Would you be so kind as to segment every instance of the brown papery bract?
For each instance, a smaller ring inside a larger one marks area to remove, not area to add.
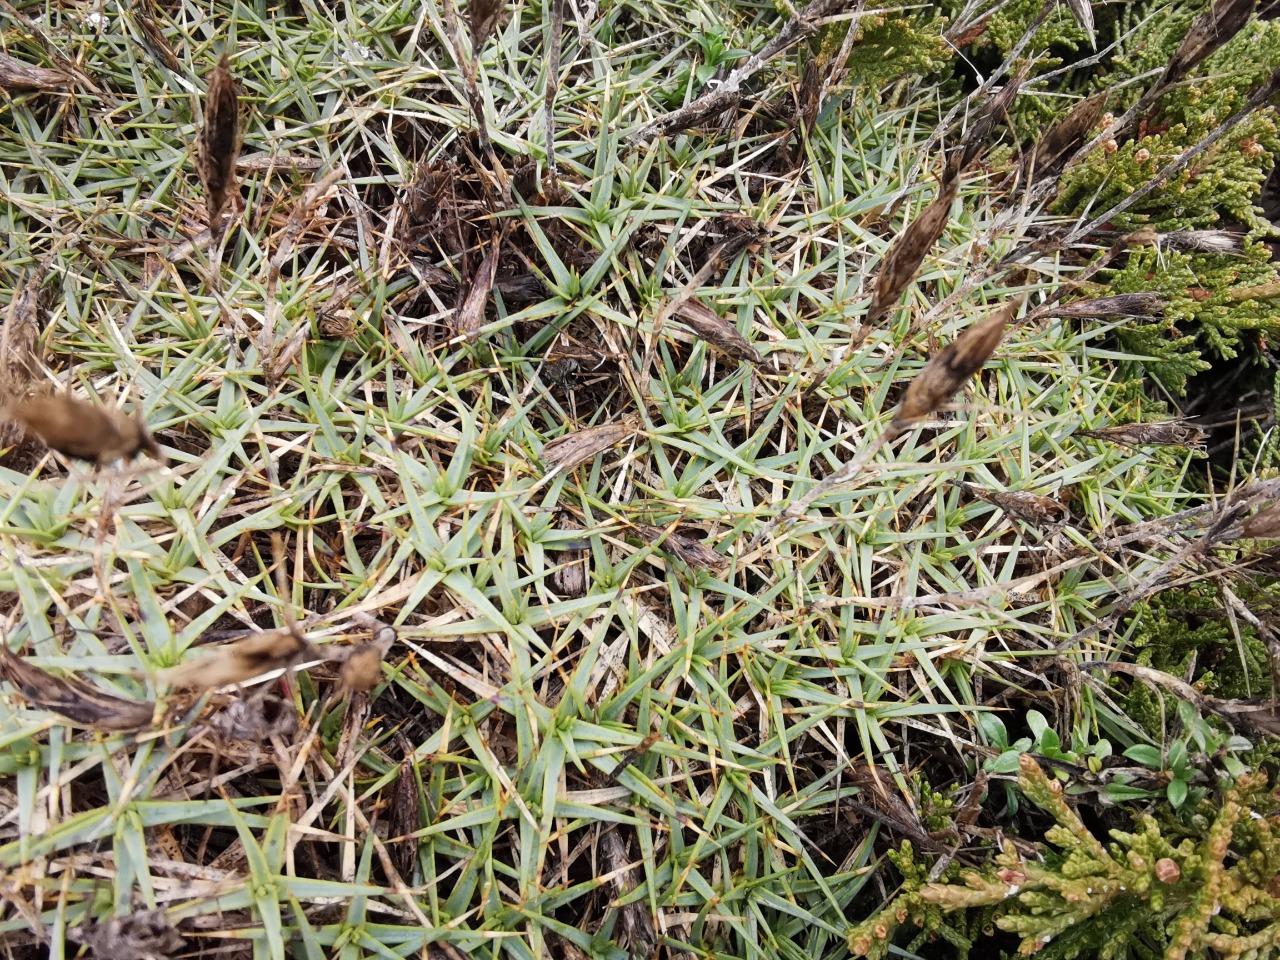
[[[468,9],[468,13],[472,42],[472,56],[476,58],[496,27],[500,16],[504,9],[503,0],[472,0]]]
[[[77,724],[105,731],[133,731],[150,727],[154,716],[154,704],[127,699],[107,693],[77,679],[55,676],[17,656],[0,639],[0,675],[11,684],[35,707],[57,713]]]
[[[986,318],[965,330],[949,345],[929,360],[911,382],[894,416],[890,429],[901,429],[930,415],[962,388],[969,378],[979,371],[1001,341],[1007,324],[1014,319],[1024,299],[1019,297],[992,313]]]
[[[958,190],[959,178],[953,175],[944,181],[937,196],[892,244],[881,265],[875,283],[875,287],[866,318],[863,322],[864,327],[879,322],[888,313],[917,273],[924,258],[945,229],[950,217],[950,211]]]
[[[215,235],[220,233],[221,214],[235,186],[235,166],[242,145],[239,112],[239,102],[235,80],[230,71],[228,55],[224,54],[209,77],[204,107],[204,124],[199,135],[198,152],[198,170],[206,195],[207,224]]]
[[[1210,10],[1200,15],[1192,24],[1179,47],[1171,59],[1158,83],[1162,87],[1176,82],[1232,39],[1245,25],[1252,16],[1257,0],[1215,0]]]
[[[128,459],[143,451],[158,460],[164,459],[160,449],[140,419],[65,395],[51,395],[13,403],[0,410],[0,417],[18,423],[27,433],[36,434],[48,447],[68,456],[95,462],[102,465],[117,459]]]
[[[176,689],[208,690],[241,683],[273,670],[290,667],[304,655],[310,646],[303,637],[291,630],[278,630],[251,636],[236,643],[220,647],[211,654],[161,672],[160,677]]]
[[[638,430],[641,422],[638,417],[629,416],[616,423],[604,424],[566,434],[544,445],[541,458],[552,467],[571,469],[609,448],[633,436]]]
[[[72,76],[62,70],[32,66],[4,53],[0,53],[0,89],[12,92],[29,91],[42,92],[67,91],[72,83]]]
[[[1157,445],[1201,447],[1208,436],[1204,430],[1181,419],[1148,423],[1138,423],[1118,425],[1090,430],[1079,430],[1080,435],[1131,446]]]
[[[699,301],[690,299],[678,304],[674,311],[675,315],[699,337],[716,350],[738,360],[758,365],[763,360],[752,344],[741,334],[733,323],[717,314],[713,309]]]
[[[1065,117],[1047,131],[1041,139],[1034,152],[1034,160],[1037,177],[1042,178],[1053,174],[1060,162],[1084,143],[1086,137],[1101,116],[1106,93],[1098,93],[1077,103]]]

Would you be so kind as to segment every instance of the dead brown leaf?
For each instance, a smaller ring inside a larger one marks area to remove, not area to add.
[[[9,650],[6,644],[0,639],[0,675],[16,688],[32,706],[59,714],[77,724],[105,731],[134,731],[152,726],[155,704],[114,696],[73,677],[59,677],[29,663]]]
[[[228,55],[224,54],[209,77],[204,107],[204,124],[199,135],[198,170],[206,195],[207,224],[216,236],[221,232],[221,214],[236,185],[235,167],[242,144],[236,79],[230,72]]]
[[[689,299],[677,304],[674,314],[697,335],[715,349],[735,359],[754,364],[762,363],[762,358],[755,348],[738,330],[732,323],[698,300]]]
[[[632,437],[639,431],[641,422],[639,418],[633,415],[624,417],[621,421],[578,430],[560,437],[544,445],[542,453],[542,460],[551,467],[570,470],[601,452]]]

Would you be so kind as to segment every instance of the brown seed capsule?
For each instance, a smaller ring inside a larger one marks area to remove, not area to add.
[[[496,27],[499,18],[504,9],[504,3],[500,0],[471,0],[468,11],[472,40],[472,50],[473,56],[477,56]]]
[[[143,451],[158,460],[164,460],[160,449],[140,419],[65,395],[54,395],[17,402],[0,410],[0,417],[18,423],[25,431],[36,435],[50,448],[71,457],[94,461],[100,466],[118,459],[128,459]]]
[[[199,135],[197,164],[200,177],[205,190],[207,221],[210,230],[216,234],[220,233],[222,211],[235,187],[235,168],[242,144],[240,127],[239,106],[236,82],[229,69],[229,56],[224,54],[208,79],[204,108],[204,124]]]
[[[973,123],[965,133],[962,146],[952,169],[956,174],[966,169],[982,156],[994,140],[997,126],[1004,121],[1010,108],[1030,70],[1030,64],[1023,64],[1014,76],[1009,79],[999,93],[987,99]]]
[[[1273,539],[1280,538],[1280,501],[1261,510],[1244,521],[1241,528],[1243,537],[1253,539]]]
[[[1077,103],[1065,117],[1045,133],[1035,151],[1034,160],[1037,177],[1044,178],[1052,175],[1059,164],[1084,143],[1086,136],[1098,121],[1106,94],[1099,93]]]
[[[1170,60],[1163,75],[1158,82],[1161,87],[1176,82],[1232,39],[1248,22],[1256,5],[1256,0],[1215,0],[1211,8],[1196,19],[1192,24],[1179,47]]]
[[[1091,430],[1079,430],[1079,435],[1130,446],[1149,445],[1163,445],[1202,448],[1208,434],[1198,427],[1188,425],[1184,419],[1171,420],[1142,424],[1125,424]]]
[[[1052,523],[1062,519],[1068,514],[1067,509],[1059,500],[1025,491],[994,491],[970,484],[964,484],[965,488],[978,498],[996,506],[1014,518],[1038,525]]]
[[[29,91],[42,92],[67,91],[72,82],[72,76],[62,70],[32,66],[6,54],[0,52],[0,89],[10,92]]]
[[[728,561],[726,557],[707,546],[700,541],[680,533],[661,527],[645,524],[637,524],[635,529],[638,536],[642,539],[677,557],[690,567],[696,569],[718,570],[724,567]]]
[[[738,330],[735,325],[719,315],[711,308],[699,301],[690,299],[680,303],[675,309],[674,314],[699,337],[715,349],[737,360],[755,364],[762,362],[762,358],[755,348]]]
[[[901,429],[930,415],[963,387],[967,380],[979,371],[1001,341],[1007,324],[1013,320],[1022,304],[1023,298],[1015,299],[964,331],[949,345],[929,360],[910,383],[891,424],[891,429]]]
[[[1170,858],[1161,858],[1155,865],[1155,873],[1156,879],[1163,883],[1169,884],[1177,882],[1180,878],[1181,874],[1179,864]]]
[[[185,664],[162,671],[160,677],[176,689],[190,689],[207,690],[241,683],[270,671],[291,666],[305,654],[310,646],[299,634],[290,630],[279,630],[254,635],[235,643],[217,648],[213,653]]]
[[[1054,307],[1053,314],[1060,317],[1150,317],[1162,315],[1167,302],[1160,294],[1149,292],[1115,295],[1081,300]]]
[[[879,323],[887,315],[916,274],[925,257],[945,229],[950,217],[950,211],[958,190],[959,177],[951,176],[944,181],[937,196],[892,244],[879,269],[871,302],[863,326]]]
[[[639,429],[641,421],[636,416],[629,416],[616,423],[604,424],[566,434],[544,445],[541,458],[550,466],[569,470],[611,447],[633,436]]]
[[[75,678],[55,676],[17,656],[0,639],[0,675],[17,689],[33,706],[59,714],[77,724],[96,729],[110,731],[131,731],[150,727],[154,714],[154,703],[136,701],[109,694]]]

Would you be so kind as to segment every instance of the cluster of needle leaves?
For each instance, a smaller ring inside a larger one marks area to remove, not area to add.
[[[1129,375],[1143,360],[1117,346],[1114,314],[1051,311],[1104,255],[1120,268],[1150,236],[1040,242],[1064,221],[1028,197],[1023,161],[1038,149],[983,105],[1016,74],[1010,61],[966,93],[946,52],[975,41],[995,4],[969,3],[952,12],[818,0],[809,8],[723,0],[474,4],[305,0],[49,5],[1,3],[0,288],[8,303],[2,387],[93,395],[141,415],[169,463],[88,470],[8,433],[0,470],[0,614],[6,646],[27,665],[105,697],[158,705],[143,731],[75,724],[9,685],[0,692],[0,949],[11,956],[512,957],[828,958],[847,954],[849,929],[881,901],[869,866],[897,838],[934,850],[915,784],[968,789],[972,751],[986,749],[976,713],[1057,699],[1060,727],[1085,737],[1108,721],[1137,741],[1103,684],[1081,685],[1076,663],[1123,656],[1122,619],[1147,590],[1189,566],[1245,568],[1263,554],[1212,532],[1219,505],[1193,494],[1206,469],[1166,407]],[[200,685],[201,644],[297,631],[315,660],[260,691],[219,691],[165,710],[174,677]],[[862,327],[890,244],[942,193],[952,200],[874,323]],[[208,78],[239,112],[234,171],[208,168]],[[994,313],[989,344],[942,379],[928,360]],[[878,441],[883,447],[786,525],[767,524]],[[1080,98],[1050,80],[1020,90],[1060,120]],[[1046,170],[1101,128],[1096,110],[1066,146],[1042,154]],[[1049,56],[1037,41],[1027,12],[1022,57]],[[1280,490],[1250,485],[1251,509]],[[972,123],[1002,151],[963,137]]]

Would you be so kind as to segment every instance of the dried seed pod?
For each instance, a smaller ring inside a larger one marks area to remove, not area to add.
[[[236,643],[217,648],[213,653],[185,664],[162,671],[160,677],[175,689],[208,690],[241,683],[273,670],[290,667],[305,655],[311,646],[302,636],[293,630],[278,630],[250,636]]]
[[[1253,539],[1275,539],[1280,538],[1280,501],[1263,509],[1243,522],[1242,527],[1242,537]]]
[[[1152,292],[1100,297],[1076,301],[1051,308],[1053,314],[1060,317],[1078,317],[1103,318],[1120,316],[1131,317],[1155,317],[1163,315],[1166,302],[1162,295]]]
[[[104,731],[132,731],[151,727],[155,710],[153,703],[136,701],[107,693],[75,678],[55,676],[29,663],[10,651],[4,642],[0,639],[0,675],[11,684],[35,707],[57,713],[77,724]]]
[[[1057,499],[1025,491],[996,491],[966,483],[965,488],[979,499],[997,506],[1012,517],[1035,525],[1050,524],[1066,518],[1068,512],[1066,506]]]
[[[228,740],[244,740],[264,742],[273,737],[288,739],[298,730],[297,710],[294,704],[279,697],[269,695],[244,699],[235,699],[207,720],[209,727]]]
[[[142,910],[87,927],[76,928],[67,932],[71,938],[83,944],[95,960],[170,960],[183,950],[185,942],[163,909]]]
[[[553,468],[571,469],[609,448],[630,438],[639,430],[641,421],[633,414],[616,423],[604,424],[572,432],[545,444],[542,453],[542,459]]]
[[[8,92],[44,92],[67,91],[73,82],[73,77],[63,70],[32,66],[4,53],[0,53],[0,88]]]
[[[698,569],[718,570],[724,567],[728,561],[726,557],[697,540],[666,528],[645,524],[637,524],[635,528],[637,535],[646,542],[674,555],[691,568]]]
[[[863,326],[879,323],[892,308],[917,273],[924,258],[945,229],[950,217],[950,210],[958,190],[959,178],[952,176],[944,181],[937,196],[892,244],[881,264],[876,280],[871,303]]]
[[[1004,121],[1011,105],[1028,75],[1031,64],[1023,64],[1004,86],[999,93],[987,99],[974,122],[965,133],[962,144],[952,168],[954,175],[967,169],[984,154],[994,139],[997,126]]]
[[[700,301],[690,299],[678,304],[674,312],[695,334],[715,349],[735,359],[755,364],[762,362],[761,356],[752,345],[733,324]]]
[[[236,82],[229,69],[229,57],[225,53],[209,77],[204,106],[204,124],[199,135],[198,150],[198,170],[206,195],[206,210],[208,227],[215,235],[221,232],[221,214],[236,185],[235,166],[242,144]]]
[[[1215,0],[1211,8],[1193,22],[1181,44],[1171,59],[1158,83],[1160,87],[1176,82],[1232,39],[1248,22],[1256,5],[1256,0]]]
[[[100,466],[118,459],[129,459],[142,451],[163,462],[163,454],[140,419],[65,395],[55,395],[35,398],[11,404],[0,410],[0,418],[18,423],[27,432],[35,434],[49,447],[68,456],[96,462]]]
[[[1047,178],[1055,173],[1059,164],[1083,144],[1088,133],[1099,120],[1106,94],[1098,93],[1077,103],[1065,117],[1046,132],[1034,152],[1035,175],[1040,178]]]
[[[1007,324],[1013,320],[1024,299],[1019,297],[992,313],[986,318],[962,332],[953,342],[929,360],[911,382],[895,413],[890,429],[901,429],[930,415],[963,387],[967,380],[979,371],[1001,341]]]
[[[1191,448],[1202,448],[1208,434],[1199,427],[1188,425],[1184,418],[1141,424],[1137,423],[1120,425],[1090,430],[1078,431],[1079,435],[1130,446],[1151,445],[1181,446]]]
[[[472,41],[472,51],[473,57],[477,56],[493,32],[504,9],[504,3],[500,0],[471,0],[468,10]]]

